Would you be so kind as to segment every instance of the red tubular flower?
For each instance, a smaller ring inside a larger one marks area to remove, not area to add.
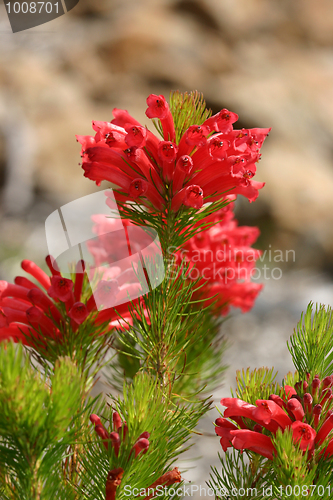
[[[139,176],[144,176],[147,181],[158,190],[161,192],[164,192],[164,184],[159,174],[156,166],[152,160],[146,154],[145,150],[137,148],[130,148],[126,150],[126,155],[128,160],[131,164],[131,166],[136,168]],[[131,175],[134,175],[133,170]],[[162,198],[162,204],[164,201]]]
[[[69,301],[73,295],[73,281],[69,279],[64,278],[60,276],[53,276],[51,279],[51,285],[48,289],[48,295],[53,298],[65,302]]]
[[[321,444],[327,436],[329,432],[333,429],[333,417],[331,414],[324,422],[317,435],[315,440],[316,444]]]
[[[263,434],[249,430],[240,429],[242,430],[232,431],[230,433],[232,436],[232,444],[235,449],[243,450],[246,449],[253,451],[271,460],[273,459],[273,454],[275,451],[271,438]]]
[[[309,425],[298,420],[292,423],[291,428],[293,432],[293,438],[295,443],[299,443],[300,449],[304,451],[307,449],[311,450],[314,444],[316,436],[316,431]]]
[[[291,424],[291,421],[289,417],[280,406],[273,401],[269,400],[257,400],[256,403],[257,407],[253,410],[252,414],[252,418],[256,421],[261,420],[266,427],[272,420],[279,424],[279,426],[283,428]]]
[[[24,277],[18,276],[16,278],[15,276],[14,283],[17,285],[21,286],[30,290],[32,288],[39,289],[39,287],[34,283],[30,280]]]
[[[28,289],[24,287],[17,285],[13,285],[4,281],[0,281],[0,299],[7,297],[11,297],[22,300],[28,302],[29,302],[28,293]]]
[[[21,264],[22,269],[33,276],[46,290],[50,287],[50,279],[43,270],[38,267],[34,262],[27,260],[23,260]]]
[[[182,480],[181,475],[178,469],[179,468],[175,468],[171,471],[169,471],[164,474],[150,485],[147,489],[149,491],[153,490],[159,486],[163,485],[164,486],[170,486],[176,483],[180,483]],[[150,500],[154,495],[155,497],[155,493],[151,493],[142,500]]]
[[[139,122],[132,117],[128,112],[127,110],[117,109],[119,108],[114,108],[112,112],[114,117],[114,118],[111,123],[114,124],[123,128],[128,124],[136,126],[141,126]]]
[[[59,330],[55,327],[53,322],[49,318],[45,316],[41,310],[36,307],[30,307],[26,312],[26,316],[28,323],[35,327],[38,330],[42,330],[42,333],[46,334],[52,338],[56,338],[59,334]]]
[[[61,274],[55,260],[52,256],[48,255],[45,259],[47,265],[50,271],[53,276],[56,275],[60,276]]]
[[[269,400],[271,400],[275,402],[281,408],[286,408],[286,404],[282,399],[280,396],[273,394],[269,396]]]
[[[327,388],[322,391],[320,403],[323,407],[327,401],[331,400],[333,396],[332,395],[332,390],[329,388]]]
[[[124,470],[120,467],[109,471],[107,478],[106,485],[106,493],[105,500],[115,500],[116,496],[116,491],[119,486],[120,486],[121,482],[124,472]]]
[[[102,439],[103,445],[108,452],[109,446],[109,435],[103,425],[99,424],[98,424],[96,425],[95,426],[95,431],[100,438]]]
[[[179,144],[179,156],[187,155],[191,153],[195,147],[201,148],[207,144],[207,136],[209,132],[208,128],[204,126],[192,125],[186,131],[181,140]]]
[[[149,447],[149,443],[148,439],[144,438],[139,438],[141,439],[138,439],[133,447],[133,449],[135,453],[135,457],[137,457],[139,453],[146,453]]]
[[[296,420],[302,421],[304,417],[305,413],[303,408],[302,403],[295,398],[291,398],[288,402],[287,405],[287,409],[291,411],[294,416]]]
[[[95,414],[91,414],[89,418],[91,422],[95,425],[101,425],[101,421],[99,416]]]
[[[52,301],[49,297],[38,288],[31,288],[28,293],[28,297],[32,304],[41,308],[45,312],[49,312],[57,323],[61,323],[63,319],[61,314]]]
[[[84,176],[90,179],[95,181],[97,185],[100,185],[101,181],[104,180],[115,184],[126,191],[128,191],[131,181],[131,177],[115,167],[111,170],[108,166],[101,163],[94,162],[90,163],[84,163],[83,168],[85,172]]]
[[[284,385],[284,390],[288,400],[293,396],[298,394],[297,393],[296,390],[292,387],[288,385]]]
[[[304,407],[305,413],[310,414],[312,413],[312,407],[313,399],[310,393],[305,393],[303,397]]]
[[[141,148],[145,147],[147,140],[147,129],[141,126],[126,125],[124,128],[127,133],[125,137],[125,141],[129,148],[130,147],[134,147]]]
[[[224,108],[220,112],[206,120],[203,125],[208,128],[210,131],[214,131],[226,133],[230,133],[232,130],[232,124],[238,120],[238,115]]]
[[[31,305],[26,302],[21,301],[13,298],[7,297],[5,297],[1,299],[1,304],[3,307],[7,307],[15,310],[20,311],[26,312],[27,308]]]
[[[10,307],[1,307],[0,310],[0,328],[7,327],[12,323],[15,322],[24,322],[26,318],[26,312],[9,308]]]
[[[132,181],[129,188],[129,194],[131,198],[136,199],[141,196],[145,196],[154,206],[156,208],[161,211],[164,205],[163,199],[154,186],[143,179],[137,178]]]
[[[116,457],[118,457],[119,453],[120,443],[120,438],[118,433],[116,432],[112,432],[108,435],[110,439],[115,452]]]
[[[194,185],[189,185],[181,190],[173,197],[171,207],[173,211],[177,212],[181,205],[192,207],[197,209],[202,207],[203,203],[203,191],[200,186]]]
[[[178,149],[174,143],[170,141],[161,141],[158,147],[158,155],[162,163],[162,167],[163,177],[168,184],[173,177]]]
[[[76,302],[79,302],[81,295],[84,277],[85,269],[85,264],[83,260],[79,260],[77,264],[75,270],[75,275],[74,294],[74,298]]]
[[[68,316],[72,319],[78,324],[82,324],[85,321],[89,314],[88,307],[87,309],[86,305],[80,302],[75,302],[68,312]]]
[[[185,179],[190,173],[193,166],[193,161],[191,157],[187,155],[182,155],[177,161],[173,179],[173,184],[172,186],[173,190],[173,194],[176,194],[182,187]]]
[[[148,118],[158,118],[161,122],[164,135],[164,140],[169,141],[167,140],[174,141],[175,139],[175,132],[173,118],[169,106],[164,97],[165,96],[152,94],[147,98],[148,109],[146,110],[146,114]]]
[[[124,140],[125,134],[123,128],[109,122],[93,121],[92,124],[93,129],[96,131],[95,138],[96,143],[102,142],[101,143],[105,140],[107,144],[111,142],[114,147],[116,146],[122,148],[126,144]]]
[[[113,425],[115,430],[118,431],[122,426],[122,421],[118,412],[114,411],[116,412],[113,412]]]
[[[224,418],[218,418],[215,422],[216,425],[215,430],[216,434],[220,436],[221,437],[220,442],[221,445],[225,453],[227,450],[227,448],[232,446],[231,440],[232,442],[231,430],[238,430],[237,426],[232,423],[228,420]]]

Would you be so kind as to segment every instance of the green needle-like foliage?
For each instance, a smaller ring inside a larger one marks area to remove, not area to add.
[[[162,388],[159,381],[145,373],[138,373],[131,384],[125,384],[122,397],[112,398],[112,408],[102,420],[106,428],[111,432],[113,410],[118,411],[123,421],[127,423],[128,429],[125,439],[120,431],[121,444],[118,457],[111,446],[107,451],[101,439],[94,432],[92,427],[92,442],[87,443],[86,450],[82,463],[83,470],[82,479],[84,498],[105,499],[105,484],[108,471],[121,467],[125,472],[117,494],[117,499],[129,498],[125,488],[147,488],[166,471],[170,470],[179,454],[187,449],[185,445],[189,439],[201,416],[208,411],[210,404],[207,400],[203,401],[197,401],[176,406]],[[133,446],[143,432],[149,432],[149,450],[134,457]]]
[[[236,375],[237,388],[236,389],[236,395],[231,395],[252,404],[255,404],[256,400],[260,399],[267,400],[271,394],[275,394],[279,395],[281,391],[280,385],[275,380],[277,376],[277,372],[274,372],[274,368],[269,369],[265,367],[264,367],[250,371],[250,368],[239,370],[237,370]]]
[[[217,499],[225,500],[234,499],[240,500],[243,499],[267,499],[266,490],[270,485],[269,478],[266,478],[264,472],[268,461],[261,456],[250,457],[250,463],[247,459],[248,455],[233,449],[226,453],[224,458],[219,455],[222,470],[218,471],[216,467],[212,467],[212,472],[210,475],[210,479],[207,483],[210,488],[214,491]]]
[[[220,322],[212,317],[210,308],[199,308],[200,303],[195,302],[192,298],[193,291],[198,287],[198,281],[186,280],[188,267],[184,264],[164,280],[162,284],[143,297],[141,302],[133,307],[132,312],[134,327],[127,330],[119,330],[117,337],[117,343],[120,347],[118,361],[121,374],[130,379],[139,369],[143,368],[159,377],[169,389],[185,396],[202,389],[207,383],[211,386],[220,382],[224,367],[220,365],[220,358],[225,346],[220,334]]]
[[[176,142],[177,144],[185,131],[192,125],[202,125],[204,121],[208,119],[212,114],[211,110],[206,108],[206,103],[203,97],[203,94],[197,91],[188,92],[182,93],[178,91],[175,91],[170,93],[170,109],[174,120],[176,133]]]
[[[4,490],[2,498],[26,500],[40,499],[42,490],[44,499],[62,498],[63,486],[59,479],[60,465],[67,448],[74,440],[72,423],[76,418],[81,405],[81,380],[73,363],[68,358],[58,359],[54,371],[47,376],[39,373],[32,368],[29,358],[25,356],[21,345],[7,343],[0,346],[0,479]]]
[[[296,328],[287,345],[292,357],[296,370],[298,371],[300,380],[305,379],[308,372],[312,379],[317,373],[321,379],[333,373],[333,323],[332,310],[329,306],[317,305],[313,313],[313,304],[310,303],[305,314],[301,316],[301,319]]]
[[[195,91],[182,93],[179,91],[170,92],[170,108],[174,121],[176,136],[176,144],[178,144],[182,136],[189,127],[193,125],[201,125],[212,115],[212,111],[206,108],[206,103],[202,93]],[[163,129],[159,119],[152,119],[153,124],[163,139]]]
[[[276,484],[281,485],[285,487],[289,485],[293,487],[293,486],[297,485],[301,487],[304,485],[313,484],[315,476],[315,471],[316,467],[309,469],[303,453],[298,444],[294,442],[292,430],[286,429],[283,433],[280,429],[272,439],[277,454],[274,455],[273,466],[276,476]]]

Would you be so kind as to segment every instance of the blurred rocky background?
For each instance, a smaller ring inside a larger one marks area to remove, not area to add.
[[[29,258],[41,263],[47,251],[44,233],[44,219],[59,206],[96,190],[94,184],[82,176],[79,149],[74,134],[91,134],[91,120],[110,120],[113,107],[126,108],[140,121],[147,125],[145,98],[151,93],[168,95],[171,90],[198,90],[204,93],[208,105],[215,113],[225,106],[240,115],[239,127],[272,127],[272,132],[264,145],[256,179],[267,182],[254,205],[243,199],[238,201],[237,216],[242,224],[258,225],[263,233],[257,247],[268,250],[295,251],[294,258],[277,263],[267,254],[265,261],[272,271],[277,265],[284,273],[276,280],[270,275],[264,279],[266,286],[253,311],[246,316],[236,313],[224,324],[225,334],[233,341],[227,355],[230,366],[222,388],[215,393],[216,400],[227,394],[236,368],[272,364],[283,373],[292,368],[285,342],[309,301],[332,303],[333,292],[333,2],[327,0],[80,0],[79,4],[68,14],[40,27],[13,34],[4,7],[0,4],[0,279],[11,279],[18,273],[20,258]],[[198,483],[208,478],[209,463],[216,463],[217,437],[199,438],[192,453],[204,456],[185,476]],[[216,415],[206,420],[205,431],[214,434],[210,422]]]

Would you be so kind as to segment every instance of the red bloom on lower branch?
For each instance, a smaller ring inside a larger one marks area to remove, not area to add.
[[[103,445],[107,451],[113,450],[116,457],[118,459],[121,444],[129,440],[128,430],[126,422],[122,421],[118,412],[114,411],[112,417],[111,429],[114,431],[110,432],[103,425],[99,416],[95,414],[90,415],[90,421],[94,424],[96,433],[102,440]],[[153,492],[159,485],[167,486],[171,486],[172,484],[181,482],[181,476],[178,468],[174,468],[172,471],[168,471],[151,484],[146,490],[149,494],[143,498],[148,500],[154,496]],[[122,477],[124,473],[124,468],[117,468],[109,471],[106,482],[106,500],[114,500],[116,495],[116,489],[120,486]],[[149,439],[150,434],[144,431],[136,440],[129,454],[128,459],[129,461],[134,451],[134,458],[144,455],[148,451],[149,445]]]
[[[24,277],[15,277],[15,284],[11,284],[5,281],[0,281],[0,341],[11,338],[16,342],[21,342],[32,347],[38,348],[41,344],[47,349],[48,339],[59,343],[63,342],[68,328],[76,331],[80,325],[87,321],[96,326],[106,323],[105,331],[111,330],[115,326],[120,326],[120,319],[117,312],[125,319],[130,321],[130,314],[126,303],[117,307],[117,311],[111,307],[98,312],[93,294],[87,297],[85,292],[85,302],[81,302],[84,273],[84,262],[78,263],[74,282],[61,276],[60,272],[52,265],[51,258],[47,256],[46,261],[52,274],[51,278],[35,264],[26,260],[22,262],[22,268],[36,279],[40,287]],[[109,293],[111,300],[115,292],[114,280],[109,281],[103,281],[103,300],[107,303]]]
[[[273,461],[276,452],[272,440],[278,429],[284,430],[291,429],[294,443],[299,445],[299,448],[311,458],[316,452],[319,458],[323,453],[325,457],[333,457],[333,399],[331,387],[333,383],[333,376],[327,377],[321,381],[316,375],[311,384],[307,381],[297,383],[295,389],[285,385],[283,397],[273,394],[266,400],[257,400],[255,406],[237,398],[223,398],[220,403],[226,407],[223,418],[215,419],[215,433],[221,437],[220,441],[224,452],[229,446],[240,450],[246,449],[257,453]],[[253,425],[249,424],[249,420],[253,420]]]

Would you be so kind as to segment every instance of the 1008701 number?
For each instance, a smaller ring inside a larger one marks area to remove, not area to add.
[[[36,13],[41,13],[45,12],[49,14],[53,12],[58,13],[59,6],[58,2],[54,3],[48,2],[21,2],[23,3],[15,2],[12,5],[10,2],[5,4],[6,5],[8,14],[13,13],[17,14],[22,13],[24,14],[29,13],[33,14]]]

